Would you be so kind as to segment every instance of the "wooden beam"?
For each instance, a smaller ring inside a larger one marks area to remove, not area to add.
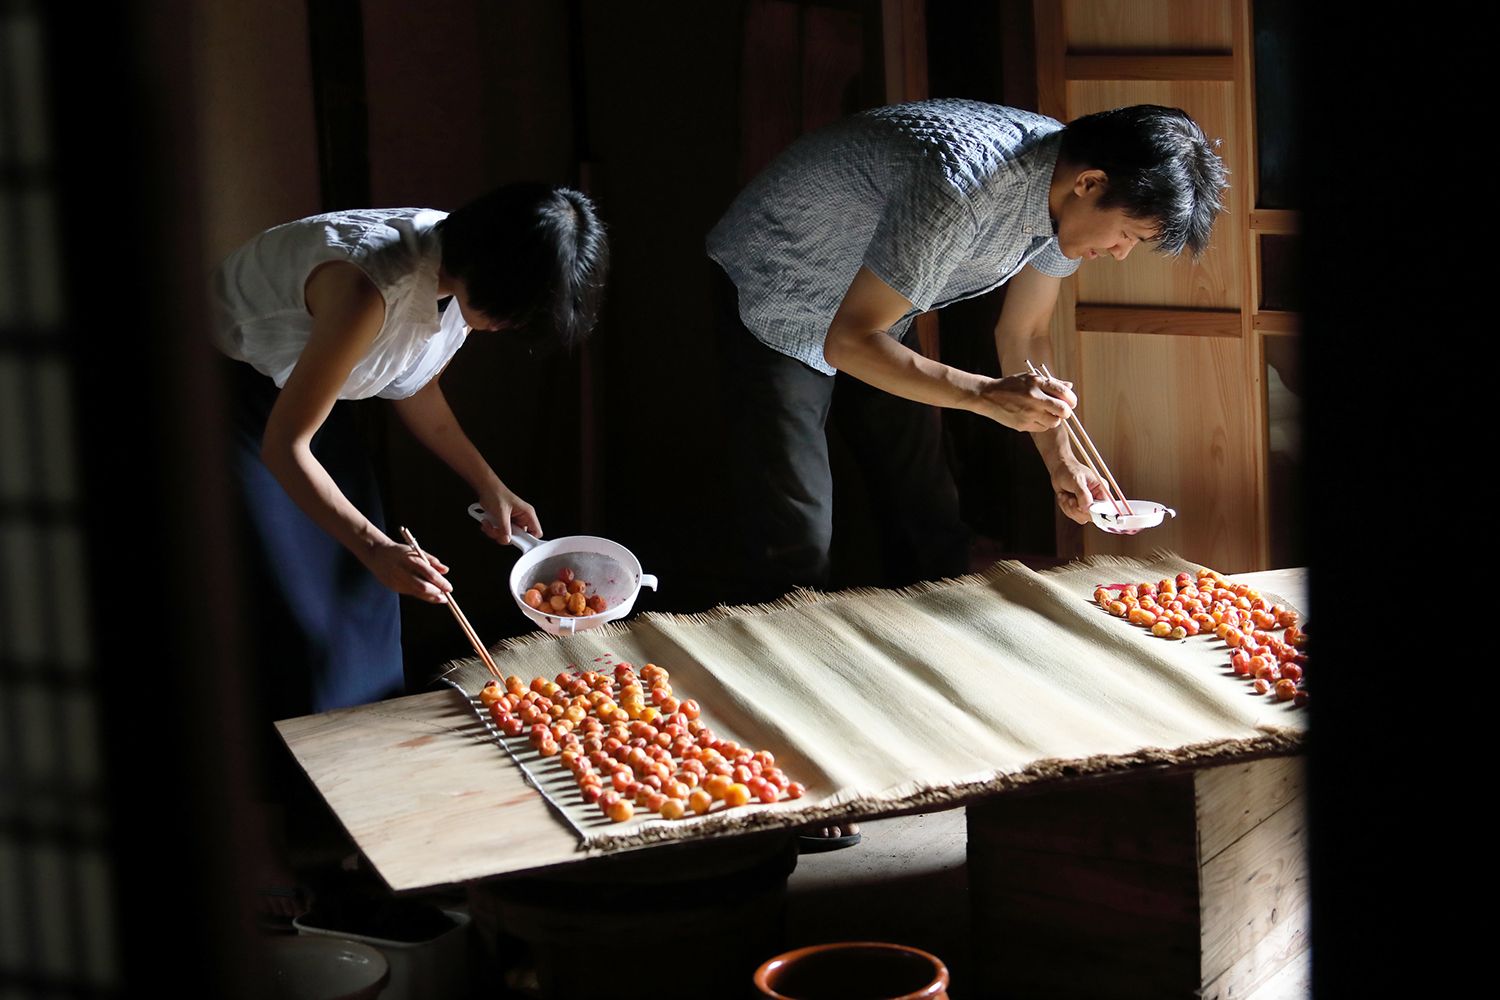
[[[920,0],[883,0],[881,7],[885,62],[886,100],[890,104],[927,99],[928,85],[925,4]]]
[[[1254,317],[1254,328],[1263,334],[1271,335],[1296,334],[1300,332],[1300,315],[1294,312],[1284,311],[1260,311]]]
[[[1242,335],[1240,311],[1234,310],[1176,309],[1122,306],[1097,306],[1079,305],[1076,310],[1076,328],[1080,331],[1215,337],[1239,339]]]
[[[1296,234],[1299,230],[1299,213],[1293,210],[1259,209],[1250,212],[1250,227],[1255,233],[1278,235],[1287,235]]]
[[[1113,54],[1068,55],[1064,61],[1064,76],[1069,81],[1093,80],[1103,81],[1233,81],[1235,76],[1233,55],[1166,55],[1129,53]]]
[[[885,66],[886,102],[892,104],[925,99],[929,96],[925,12],[925,0],[883,0],[881,7]],[[941,351],[940,319],[936,311],[928,311],[915,318],[920,352],[927,358],[939,360]]]
[[[1038,91],[1038,111],[1065,123],[1070,118],[1066,100],[1066,79],[1063,71],[1066,42],[1063,5],[1040,0],[1033,7]]]
[[[1268,568],[1270,557],[1269,490],[1269,421],[1264,379],[1265,361],[1263,340],[1254,335],[1255,312],[1261,300],[1261,240],[1252,225],[1259,197],[1257,164],[1259,141],[1256,129],[1255,95],[1254,34],[1251,0],[1231,0],[1232,48],[1234,56],[1237,141],[1232,144],[1235,159],[1229,168],[1245,179],[1244,189],[1235,200],[1234,210],[1249,215],[1252,223],[1240,231],[1243,264],[1241,268],[1242,337],[1248,384],[1256,388],[1251,398],[1252,427],[1256,430],[1253,452],[1254,515],[1251,524],[1258,568]]]

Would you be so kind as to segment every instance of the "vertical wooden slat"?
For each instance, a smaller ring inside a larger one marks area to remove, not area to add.
[[[1061,6],[1049,0],[1036,0],[1033,10],[1035,31],[1038,86],[1038,111],[1061,121],[1068,121],[1064,67],[1067,46],[1063,10]]]
[[[801,19],[798,6],[786,0],[752,0],[745,9],[742,57],[740,185],[747,183],[799,135],[802,96]]]
[[[925,0],[882,0],[881,10],[886,104],[893,104],[926,99],[928,94]],[[941,351],[939,320],[936,311],[920,314],[915,321],[920,353],[929,358],[938,359]]]
[[[1269,478],[1269,419],[1265,380],[1266,357],[1262,339],[1254,321],[1260,305],[1260,268],[1259,237],[1248,222],[1258,204],[1257,137],[1255,132],[1254,39],[1250,0],[1231,0],[1233,19],[1233,55],[1236,73],[1238,153],[1232,165],[1244,194],[1237,204],[1247,214],[1243,231],[1243,285],[1241,312],[1250,382],[1257,388],[1252,397],[1257,435],[1254,456],[1256,569],[1270,569]]]
[[[1077,290],[1076,277],[1063,280],[1051,323],[1051,334],[1055,363],[1051,368],[1057,376],[1082,387],[1090,385],[1091,374],[1085,367],[1080,335],[1076,324]],[[1075,522],[1063,515],[1060,509],[1055,509],[1057,555],[1063,557],[1078,557],[1085,554],[1085,532],[1096,529]],[[1090,414],[1097,411],[1089,405],[1090,394],[1085,390],[1080,399],[1078,414],[1087,427],[1091,420]]]
[[[823,127],[859,110],[859,85],[864,62],[864,28],[862,15],[854,11],[810,5],[802,10],[801,97],[801,128],[804,133]]]
[[[1047,0],[1036,0],[1033,6],[1037,76],[1037,110],[1064,123],[1070,116],[1066,101],[1067,91],[1064,69],[1067,46],[1063,5]],[[1077,281],[1076,277],[1063,280],[1051,326],[1055,371],[1062,377],[1083,385],[1087,385],[1076,328]],[[1057,554],[1068,557],[1083,555],[1085,545],[1083,528],[1067,518],[1058,510],[1055,514]],[[1081,402],[1080,417],[1087,419],[1086,395]]]
[[[319,145],[323,211],[367,207],[370,203],[370,177],[363,28],[360,4],[355,0],[308,0],[308,19],[315,112]]]
[[[882,0],[882,19],[885,63],[886,103],[898,103],[925,99],[928,95],[925,14],[924,0]]]

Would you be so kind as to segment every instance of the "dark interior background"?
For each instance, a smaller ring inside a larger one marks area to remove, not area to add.
[[[594,197],[609,228],[613,262],[604,317],[590,345],[574,357],[531,358],[503,337],[473,337],[444,377],[444,388],[469,434],[509,485],[537,506],[548,536],[596,532],[621,541],[663,582],[659,594],[642,594],[640,609],[697,611],[726,599],[724,568],[732,522],[723,427],[734,394],[721,386],[705,235],[744,181],[801,132],[884,100],[879,2],[557,3],[404,5],[379,1],[313,0],[311,76],[322,177],[320,209],[360,204],[454,206],[495,185],[529,177],[581,185]],[[464,514],[469,492],[376,403],[364,408],[382,464],[390,515],[446,560],[466,612],[490,642],[530,629],[507,596],[505,580],[517,554],[484,540]],[[967,520],[1006,552],[1049,555],[1054,551],[1053,505],[1042,467],[1029,440],[963,414],[948,414],[948,427]],[[929,23],[931,94],[1028,104],[1030,24],[1024,4],[996,5],[975,18],[961,5],[934,4]],[[866,484],[834,430],[836,587],[890,583]],[[443,609],[402,602],[409,682],[415,687],[450,658],[468,655],[466,643]],[[975,370],[997,370],[990,333],[1002,299],[995,293],[942,316],[944,360]]]
[[[0,183],[6,215],[4,273],[22,305],[0,327],[7,364],[55,366],[67,391],[49,412],[10,397],[6,433],[56,446],[47,459],[76,469],[76,493],[0,498],[7,557],[28,544],[57,556],[68,578],[0,578],[5,609],[40,607],[40,652],[0,642],[0,836],[9,922],[0,922],[0,990],[18,996],[110,997],[160,992],[171,981],[200,996],[263,996],[244,900],[250,897],[247,698],[255,665],[238,622],[234,555],[224,547],[227,485],[212,433],[219,414],[201,278],[210,265],[261,228],[364,192],[374,203],[448,206],[513,177],[576,180],[585,173],[615,236],[616,264],[609,313],[589,356],[529,374],[498,345],[472,345],[449,379],[468,427],[510,482],[542,507],[550,534],[599,529],[628,543],[665,582],[651,608],[711,604],[724,515],[705,272],[700,239],[742,179],[744,140],[745,3],[478,2],[168,0],[79,7],[3,0],[0,136],[9,145],[26,125],[45,141],[36,160],[0,147]],[[1406,902],[1412,890],[1470,882],[1480,857],[1436,800],[1444,749],[1465,729],[1450,713],[1454,685],[1412,679],[1417,667],[1447,668],[1426,623],[1390,628],[1355,585],[1447,579],[1447,560],[1464,558],[1469,505],[1450,495],[1394,529],[1367,496],[1424,480],[1460,488],[1482,463],[1448,460],[1437,432],[1457,421],[1450,399],[1483,394],[1488,370],[1439,352],[1439,376],[1410,341],[1452,334],[1462,347],[1487,310],[1459,255],[1481,241],[1488,189],[1449,164],[1487,119],[1465,106],[1487,57],[1463,50],[1469,37],[1406,6],[1383,18],[1307,18],[1308,65],[1296,91],[1306,198],[1306,282],[1309,489],[1330,501],[1307,505],[1313,588],[1326,663],[1313,753],[1316,988],[1327,995],[1373,994],[1407,969],[1432,986],[1470,973],[1445,905]],[[501,592],[508,557],[475,536],[461,512],[469,497],[375,418],[399,517],[448,561],[487,639],[520,629]],[[1024,102],[1027,5],[929,2],[931,91]],[[1011,549],[1046,551],[1050,512],[1011,502],[1026,463],[972,445],[976,430],[953,427],[968,514]],[[408,611],[411,661],[427,666],[464,651],[440,608]],[[314,71],[313,37],[359,39],[361,70]],[[985,334],[995,301],[943,316],[944,352],[955,360],[966,329]],[[21,721],[42,731],[60,774],[20,743]],[[26,301],[53,286],[63,290],[57,315],[28,316]],[[1446,726],[1442,739],[1423,742],[1411,726],[1424,713]],[[857,513],[841,509],[842,545],[860,548]],[[825,4],[834,15],[867,17],[871,4]],[[758,59],[781,82],[800,77],[786,62]],[[21,46],[38,72],[17,92]],[[559,412],[560,430],[535,427],[540,408]],[[1439,150],[1418,185],[1415,152]],[[1393,715],[1412,749],[1393,750]]]

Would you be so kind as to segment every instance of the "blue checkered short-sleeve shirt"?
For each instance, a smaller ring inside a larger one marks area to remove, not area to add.
[[[867,267],[914,305],[890,332],[899,339],[917,313],[987,292],[1030,265],[1047,274],[1066,277],[1080,262],[1062,256],[1052,229],[1047,200],[1060,145],[1061,123],[1039,114],[966,100],[940,99],[886,107],[862,113],[800,138],[747,186],[707,237],[708,253],[726,272],[738,290],[740,316],[750,331],[769,346],[831,376],[835,371],[822,357],[829,323],[860,266]]]

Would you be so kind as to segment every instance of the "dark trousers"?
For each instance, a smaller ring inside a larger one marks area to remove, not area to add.
[[[830,552],[833,535],[833,488],[827,429],[830,416],[864,475],[879,521],[890,586],[966,573],[970,532],[960,519],[957,489],[945,458],[939,409],[891,395],[844,374],[828,376],[761,343],[738,318],[734,285],[720,272],[719,323],[725,360],[724,385],[730,418],[732,455],[743,600],[769,600],[797,586],[826,588],[830,577]],[[906,346],[916,343],[914,329]]]
[[[272,720],[370,702],[402,693],[404,686],[397,594],[380,584],[356,557],[320,528],[291,499],[260,460],[260,446],[269,412],[279,392],[273,382],[247,364],[226,360],[225,367],[232,405],[231,451],[240,507],[240,551],[250,645],[261,692],[261,711]],[[345,495],[375,524],[384,528],[384,515],[371,464],[349,403],[339,402],[312,440],[312,451]]]

